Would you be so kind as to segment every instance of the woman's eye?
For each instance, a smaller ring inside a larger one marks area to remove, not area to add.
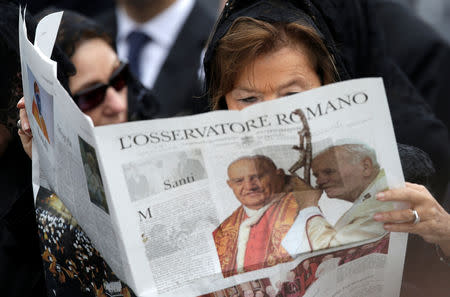
[[[238,99],[239,102],[248,104],[257,102],[258,100],[258,98],[254,97],[245,97],[247,98]]]
[[[284,96],[288,96],[300,93],[301,92],[288,92],[284,94]]]

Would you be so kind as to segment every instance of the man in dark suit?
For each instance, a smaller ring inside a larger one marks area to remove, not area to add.
[[[157,117],[169,117],[184,114],[189,114],[201,112],[207,109],[206,101],[198,98],[204,93],[201,62],[204,48],[216,16],[204,6],[203,1],[191,0],[154,0],[150,1],[128,0],[117,0],[116,8],[108,11],[98,16],[97,20],[105,26],[115,40],[118,53],[120,58],[129,61],[131,71],[137,76],[146,87],[152,90],[160,105]]]

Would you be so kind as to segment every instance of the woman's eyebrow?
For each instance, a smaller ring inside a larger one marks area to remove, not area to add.
[[[239,91],[243,91],[249,93],[259,93],[253,89],[247,88],[249,87],[241,86],[237,86],[239,87],[235,87],[232,91],[232,92]]]
[[[257,97],[262,95],[263,93],[258,90],[254,89],[250,87],[244,86],[237,86],[229,93],[233,95],[234,96],[238,96],[238,97],[242,96],[246,96]]]
[[[89,81],[85,82],[80,86],[80,90],[78,92],[91,87],[98,84],[103,84],[104,82],[97,80],[93,81]],[[119,59],[116,59],[113,66],[112,72],[111,72],[110,76],[120,67],[121,63]]]
[[[279,88],[280,89],[285,89],[293,86],[297,86],[297,85],[303,88],[309,87],[307,86],[309,85],[308,83],[303,77],[301,78],[298,77],[293,79],[285,83],[280,85]]]

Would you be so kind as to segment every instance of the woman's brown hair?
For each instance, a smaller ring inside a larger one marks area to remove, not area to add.
[[[211,108],[215,110],[220,109],[226,109],[226,104],[224,98],[225,94],[232,90],[238,73],[258,56],[276,51],[284,47],[290,47],[295,48],[302,46],[307,49],[308,55],[312,60],[311,62],[323,85],[337,81],[337,73],[333,59],[319,35],[313,28],[301,24],[295,23],[284,24],[282,23],[269,23],[249,17],[239,17],[233,24],[225,36],[220,40],[216,49],[215,54],[211,62],[211,78],[209,88],[209,95],[211,99]]]

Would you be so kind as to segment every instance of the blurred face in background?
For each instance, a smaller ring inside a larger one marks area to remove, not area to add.
[[[83,91],[94,89],[101,84],[109,84],[111,77],[115,75],[121,64],[114,50],[103,40],[99,38],[94,38],[82,42],[77,48],[71,59],[77,71],[75,75],[69,78],[69,87],[75,98],[77,94],[83,94]],[[83,112],[92,118],[95,126],[120,123],[127,121],[127,87],[122,84],[122,87],[117,89],[113,86],[109,85],[104,92],[104,97],[102,92],[97,92],[95,99],[97,103],[92,105],[93,107],[86,110],[80,107]],[[87,101],[88,105],[91,102]]]

